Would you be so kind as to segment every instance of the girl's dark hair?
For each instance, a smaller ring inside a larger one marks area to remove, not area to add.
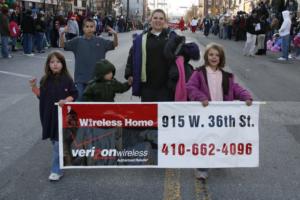
[[[219,54],[220,62],[218,66],[219,69],[220,67],[220,69],[225,67],[225,55],[224,48],[220,45],[215,43],[211,43],[207,45],[204,55],[204,61],[205,66],[209,66],[208,57],[208,52],[212,49],[217,50]]]
[[[155,13],[162,13],[164,16],[165,20],[167,20],[166,13],[165,14],[164,10],[160,9],[156,9],[152,12],[151,17],[152,18]]]
[[[61,71],[59,75],[62,76],[66,76],[71,79],[73,79],[72,78],[69,73],[66,64],[66,62],[65,58],[62,53],[58,52],[59,51],[54,51],[49,54],[46,61],[44,69],[45,73],[45,74],[42,78],[40,83],[41,87],[42,87],[51,75],[53,75],[53,73],[50,68],[50,60],[54,57],[55,57],[62,63],[62,67]]]

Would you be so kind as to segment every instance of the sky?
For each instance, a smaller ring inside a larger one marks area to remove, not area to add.
[[[198,0],[166,0],[166,1],[168,4],[168,14],[170,15],[174,15],[181,16],[185,14],[186,8],[182,8],[185,7],[190,8],[193,4],[196,5],[198,5]]]

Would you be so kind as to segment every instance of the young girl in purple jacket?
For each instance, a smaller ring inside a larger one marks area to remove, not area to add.
[[[224,50],[222,46],[218,44],[213,43],[208,45],[204,54],[204,65],[195,70],[191,77],[187,83],[186,87],[189,100],[194,101],[200,101],[204,107],[209,105],[209,101],[229,101],[238,100],[245,101],[249,107],[252,103],[252,99],[251,95],[247,90],[243,88],[238,84],[234,82],[234,75],[230,73],[223,70],[225,66],[225,55]],[[196,179],[206,179],[208,176],[208,169],[196,169]]]

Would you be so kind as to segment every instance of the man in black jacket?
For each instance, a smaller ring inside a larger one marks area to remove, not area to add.
[[[23,44],[24,54],[29,56],[33,56],[35,54],[32,54],[33,44],[33,38],[35,31],[34,24],[34,20],[32,16],[32,12],[31,10],[27,10],[25,13],[25,15],[21,23],[21,27],[23,34]]]
[[[255,10],[253,10],[251,14],[246,20],[246,34],[247,38],[243,51],[243,55],[246,56],[254,56],[255,46],[257,35],[256,36],[256,31],[259,31],[261,27],[260,26],[258,22],[257,15],[257,11]]]

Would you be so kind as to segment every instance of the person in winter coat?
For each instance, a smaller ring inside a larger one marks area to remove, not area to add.
[[[114,78],[115,72],[115,66],[107,60],[106,59],[102,59],[102,60],[96,63],[94,77],[88,84],[83,94],[82,102],[83,101],[105,102],[114,102],[115,94],[117,93],[121,93],[125,92],[130,89],[131,84],[129,81],[122,83],[117,80]]]
[[[16,13],[12,13],[10,20],[9,27],[11,39],[11,43],[12,49],[10,50],[15,51],[17,51],[16,47],[17,39],[20,35],[20,29],[17,23],[17,18],[15,14]]]
[[[164,52],[165,56],[170,62],[170,67],[168,79],[167,84],[171,91],[172,97],[175,101],[188,101],[185,85],[194,71],[194,67],[188,62],[191,60],[200,60],[200,51],[198,45],[194,43],[185,43],[185,36],[176,36],[168,41],[165,48]]]
[[[9,50],[8,43],[10,35],[9,26],[8,8],[4,7],[1,8],[0,19],[0,27],[1,45],[1,53],[3,58],[9,58],[13,57],[9,54]]]
[[[269,25],[264,17],[265,16],[262,16],[259,21],[260,26],[260,30],[256,31],[257,37],[257,53],[256,51],[255,55],[266,55],[265,39],[267,31],[270,29],[269,26]]]
[[[46,30],[46,23],[44,19],[44,17],[42,13],[38,13],[37,16],[37,17],[34,21],[35,33],[34,38],[37,52],[40,53],[44,53],[43,41]]]
[[[179,29],[182,31],[184,31],[185,25],[185,23],[183,18],[182,16],[179,22]]]
[[[171,92],[167,86],[168,76],[170,66],[167,60],[164,55],[164,49],[169,39],[176,35],[173,31],[169,31],[165,28],[166,22],[166,15],[164,11],[160,9],[156,9],[158,10],[154,10],[151,16],[151,28],[146,32],[144,32],[136,37],[133,42],[133,45],[130,50],[125,71],[125,78],[129,80],[133,80],[132,89],[132,94],[135,96],[140,96],[142,102],[172,101]]]
[[[114,78],[115,72],[115,67],[112,63],[105,59],[103,59],[96,63],[94,77],[88,84],[84,92],[82,97],[82,101],[103,102],[114,102],[114,100],[116,93],[123,93],[129,90],[131,85],[129,81],[122,83]],[[85,141],[91,138],[97,138],[101,137],[101,139],[93,140],[85,146],[86,150],[94,147],[102,149],[118,149],[120,145],[116,140],[121,132],[120,128],[111,127],[113,128],[79,128],[76,135],[77,141]],[[112,165],[116,164],[116,159],[104,159],[93,157],[95,158],[86,158],[86,165]]]
[[[286,10],[282,12],[283,20],[284,20],[279,30],[279,34],[282,39],[282,56],[277,59],[280,61],[286,61],[288,60],[290,37],[291,21],[290,16],[290,12]]]
[[[33,38],[35,33],[34,20],[32,16],[32,12],[31,10],[27,10],[25,13],[25,15],[21,23],[21,27],[23,34],[23,46],[24,54],[29,56],[33,56],[34,54],[32,53],[33,47]]]
[[[251,14],[246,20],[246,35],[247,39],[245,43],[245,45],[243,51],[243,55],[246,56],[254,56],[255,46],[257,36],[256,34],[256,30],[257,32],[259,28],[260,30],[260,26],[258,27],[257,11],[256,13],[255,9]]]
[[[50,181],[58,181],[63,175],[62,171],[60,168],[59,162],[58,123],[58,110],[55,104],[57,101],[60,106],[68,102],[74,101],[77,97],[78,92],[77,91],[74,83],[69,73],[66,65],[66,61],[64,57],[61,53],[57,52],[53,52],[49,54],[45,64],[45,73],[40,82],[40,87],[37,86],[37,80],[34,78],[30,80],[30,85],[34,94],[39,98],[39,103],[40,119],[42,126],[42,140],[50,139],[53,145],[53,149],[52,162],[51,172],[49,178]]]
[[[249,92],[234,81],[234,75],[230,73],[223,70],[225,66],[225,55],[223,47],[218,44],[209,44],[206,48],[204,55],[205,64],[194,71],[186,86],[188,97],[191,101],[200,101],[204,107],[208,106],[209,101],[229,101],[238,100],[245,101],[249,107],[252,103],[252,98]],[[194,172],[197,179],[204,179],[208,178],[208,169],[198,169]]]
[[[207,36],[209,35],[209,33],[211,26],[211,18],[210,20],[209,16],[207,16],[203,19],[204,31],[204,35]]]
[[[78,24],[76,20],[76,16],[74,15],[70,16],[70,17],[67,22],[67,30],[66,39],[69,40],[73,39],[74,37],[79,36],[79,28]]]

